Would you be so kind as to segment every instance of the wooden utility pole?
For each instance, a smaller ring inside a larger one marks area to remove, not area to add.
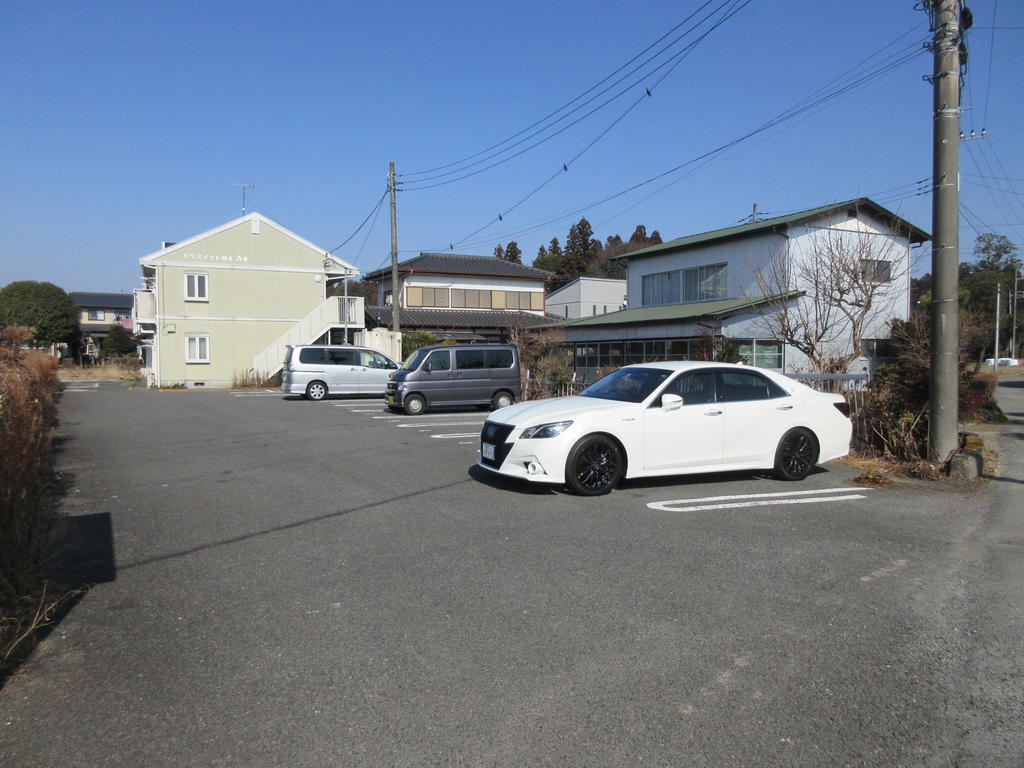
[[[961,32],[958,0],[930,0],[926,3],[933,33],[934,74],[932,78],[933,92],[933,219],[932,266],[933,288],[929,409],[929,454],[933,460],[943,462],[959,447],[958,416],[959,341],[958,305],[959,261],[958,230],[958,171],[960,96],[960,53]]]
[[[391,225],[391,257],[392,289],[391,293],[392,299],[392,330],[396,333],[400,332],[399,308],[400,300],[400,293],[398,263],[397,230],[396,197],[396,187],[395,166],[394,162],[389,162],[389,169],[388,184],[390,199]]]

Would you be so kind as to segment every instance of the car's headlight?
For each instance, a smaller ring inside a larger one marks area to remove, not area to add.
[[[560,434],[574,422],[571,421],[564,421],[560,422],[550,423],[527,428],[520,434],[520,439],[539,438],[550,438]]]

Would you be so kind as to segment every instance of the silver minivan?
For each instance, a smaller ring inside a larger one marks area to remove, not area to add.
[[[390,374],[385,397],[387,406],[392,410],[402,410],[411,415],[418,415],[431,406],[474,405],[498,408],[510,405],[521,398],[520,370],[519,357],[515,346],[502,344],[463,344],[422,347],[411,354],[397,371]]]
[[[369,348],[346,345],[304,345],[300,346],[288,346],[282,372],[282,388],[285,393],[302,395],[311,400],[321,400],[332,394],[384,394],[390,374],[399,368],[398,363],[380,352]]]

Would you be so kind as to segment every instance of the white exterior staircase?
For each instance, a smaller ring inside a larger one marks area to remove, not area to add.
[[[269,377],[277,374],[282,368],[286,346],[310,344],[330,329],[337,327],[347,327],[353,329],[361,329],[365,327],[364,312],[364,298],[357,296],[351,296],[346,299],[342,296],[334,296],[327,299],[270,345],[254,357],[252,370]]]

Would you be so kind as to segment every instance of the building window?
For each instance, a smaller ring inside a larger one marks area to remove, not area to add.
[[[187,350],[186,363],[210,363],[209,335],[190,335],[186,337]]]
[[[862,356],[868,358],[887,358],[890,356],[889,339],[862,339]]]
[[[185,278],[185,296],[186,300],[195,301],[208,301],[208,278],[206,274],[198,273],[186,273]]]
[[[683,271],[683,302],[692,302],[722,299],[727,297],[727,273],[726,264],[717,264],[697,267],[689,269]]]
[[[451,306],[454,308],[477,308],[488,309],[492,308],[492,292],[488,290],[460,289],[451,289],[452,301]]]
[[[104,316],[105,314],[104,310],[89,309],[88,312],[88,320],[93,321],[100,321],[104,320]]]
[[[737,339],[733,342],[737,345],[737,351],[742,360],[746,363],[754,366],[774,370],[783,370],[783,346],[781,342],[776,341],[749,339]]]
[[[886,260],[861,259],[862,271],[866,282],[874,284],[879,284],[891,281],[891,263]]]
[[[407,290],[407,304],[411,307],[449,307],[449,289],[446,287],[430,287],[410,286]]]
[[[646,306],[663,304],[680,303],[680,271],[673,271],[642,276],[642,304]]]

